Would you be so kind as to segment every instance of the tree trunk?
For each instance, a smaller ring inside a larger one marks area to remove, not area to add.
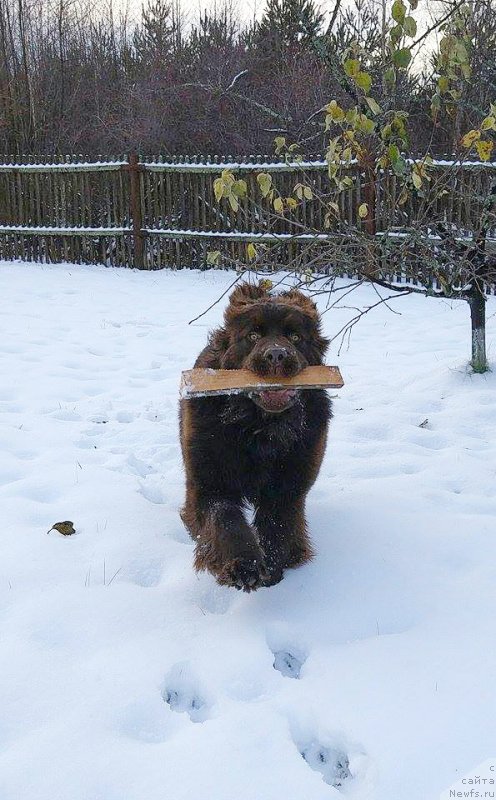
[[[470,306],[471,316],[472,338],[472,354],[471,365],[474,371],[478,373],[485,373],[488,369],[486,354],[486,320],[485,307],[486,301],[483,293],[477,285],[474,285],[468,300]]]

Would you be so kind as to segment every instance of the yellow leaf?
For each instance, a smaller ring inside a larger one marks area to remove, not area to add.
[[[284,137],[279,136],[274,139],[274,143],[276,147],[276,151],[275,149],[276,154],[279,154],[282,149],[285,145],[286,141],[285,137]]]
[[[437,84],[438,88],[438,89],[441,94],[445,92],[449,89],[449,79],[445,76],[441,76],[438,80]]]
[[[420,189],[422,185],[422,179],[421,175],[417,172],[415,171],[413,172],[412,173],[412,181],[416,189]]]
[[[246,196],[247,192],[247,183],[243,179],[239,179],[232,185],[232,190],[236,196],[241,198]]]
[[[228,195],[228,200],[231,207],[234,212],[238,211],[239,207],[239,203],[237,197],[232,193]]]
[[[367,94],[370,90],[372,83],[372,79],[370,75],[364,71],[360,71],[354,79],[356,84]]]
[[[269,279],[261,279],[259,282],[259,287],[264,290],[268,292],[269,291],[273,288],[273,282]]]
[[[370,97],[365,97],[365,100],[368,105],[371,112],[375,115],[379,114],[381,113],[381,109],[377,102],[376,102],[374,98]]]
[[[298,204],[296,200],[292,197],[286,197],[285,200],[286,205],[289,209],[293,210],[298,207]]]
[[[404,21],[406,13],[406,8],[402,0],[396,0],[393,4],[391,13],[393,18],[397,23],[402,24]]]
[[[222,179],[223,178],[216,178],[213,185],[214,187],[214,192],[215,198],[217,202],[221,202],[220,201],[223,195],[224,187],[224,183]]]
[[[207,263],[210,265],[216,265],[220,262],[221,252],[217,250],[218,251],[209,251],[207,254]]]
[[[475,147],[479,156],[482,161],[487,161],[490,159],[493,148],[493,142],[485,140],[480,140],[476,142]]]
[[[360,62],[356,59],[348,59],[343,63],[344,70],[347,75],[352,78],[356,78],[360,70]]]
[[[330,179],[334,179],[336,176],[338,172],[338,165],[334,164],[329,164],[328,169],[328,174]]]
[[[275,211],[278,213],[283,213],[284,209],[284,204],[282,198],[275,198],[273,202],[273,206]]]
[[[456,59],[458,63],[463,64],[468,62],[468,52],[464,42],[457,38],[455,47],[456,55]]]
[[[303,186],[301,183],[297,183],[299,184],[296,184],[293,190],[296,195],[300,200],[303,199]]]
[[[334,99],[326,106],[326,110],[328,115],[332,121],[340,121],[344,119],[345,113],[341,107],[337,103]]]
[[[392,135],[392,126],[391,124],[387,124],[382,128],[380,132],[381,134],[381,138],[385,141],[389,139]]]
[[[365,115],[361,115],[358,121],[359,129],[366,134],[372,134],[375,128],[375,124],[373,120],[369,118]]]
[[[271,189],[272,183],[272,176],[268,173],[259,173],[257,176],[257,181],[261,192],[263,197],[267,197]]]
[[[481,131],[473,129],[468,132],[462,137],[461,142],[464,147],[469,148],[481,137]]]
[[[412,38],[416,36],[417,30],[417,24],[414,18],[408,15],[403,22],[403,27],[404,33],[408,36]]]
[[[256,260],[255,259],[257,255],[257,251],[255,245],[252,243],[248,243],[246,250],[247,256],[250,261]]]
[[[358,114],[357,109],[355,106],[354,108],[350,108],[346,113],[345,118],[346,116],[346,121],[351,125],[355,124]]]
[[[314,197],[313,196],[312,189],[308,186],[304,186],[303,188],[303,192],[305,199],[310,200]]]
[[[481,130],[486,131],[484,130],[496,129],[496,118],[493,116],[488,116],[482,121],[481,126]]]
[[[358,213],[358,214],[361,219],[365,219],[367,217],[368,213],[368,207],[367,203],[363,203],[359,206]]]

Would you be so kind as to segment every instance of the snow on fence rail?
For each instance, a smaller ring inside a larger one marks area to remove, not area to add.
[[[219,250],[233,260],[244,259],[248,241],[276,245],[270,252],[274,264],[282,265],[297,258],[301,267],[314,261],[317,249],[334,239],[343,242],[343,236],[325,231],[325,205],[304,200],[291,219],[280,219],[267,207],[243,198],[237,211],[215,201],[212,181],[224,168],[244,174],[250,199],[259,195],[256,177],[259,171],[271,172],[274,183],[282,196],[289,196],[297,182],[309,183],[316,193],[325,193],[327,163],[318,159],[288,163],[265,156],[252,156],[241,162],[231,157],[203,157],[168,160],[158,157],[140,161],[134,153],[126,158],[100,159],[93,162],[77,156],[53,158],[6,156],[0,164],[0,258],[49,261],[99,262],[150,269],[165,267],[205,266],[209,250]],[[460,231],[460,240],[477,227],[483,205],[494,183],[496,164],[469,161],[457,170],[456,189],[440,197],[436,210],[437,217]],[[412,198],[400,208],[395,200],[400,189],[395,176],[383,173],[375,178],[374,197],[373,233],[377,234],[414,223],[418,212],[418,199]],[[356,213],[359,205],[370,198],[364,175],[354,187],[340,196],[340,219],[350,226],[360,224]],[[434,160],[432,169],[439,175],[448,176],[455,162],[449,159]],[[354,162],[348,166],[351,173],[358,174],[360,167]],[[490,243],[494,244],[495,231],[490,230]]]
[[[302,160],[293,162],[264,160],[259,159],[255,161],[218,160],[209,162],[193,161],[140,161],[140,167],[153,172],[167,171],[172,172],[195,173],[217,173],[223,170],[242,171],[264,170],[274,172],[285,172],[300,171],[304,169],[327,169],[328,163],[323,160]],[[0,172],[80,172],[111,171],[117,170],[128,165],[127,161],[68,162],[38,163],[19,163],[14,160],[8,163],[0,163]],[[485,162],[465,160],[461,164],[467,168],[496,169],[496,162]],[[457,164],[457,160],[439,159],[433,159],[431,166],[436,167],[451,167]],[[407,163],[414,163],[414,159],[406,159]],[[357,164],[356,159],[347,164]]]

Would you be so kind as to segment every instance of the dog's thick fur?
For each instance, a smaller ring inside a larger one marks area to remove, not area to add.
[[[285,568],[298,566],[310,560],[313,554],[306,528],[304,508],[306,496],[318,473],[325,449],[328,423],[331,416],[330,400],[322,389],[297,392],[288,401],[288,408],[280,409],[282,395],[255,396],[241,395],[220,396],[182,400],[180,411],[181,442],[186,474],[186,501],[180,516],[196,542],[195,564],[196,570],[209,570],[220,583],[249,591],[279,582]],[[195,363],[196,368],[249,368],[261,375],[295,375],[306,366],[322,364],[328,341],[321,336],[319,316],[315,304],[301,292],[294,290],[271,296],[263,283],[257,286],[242,284],[231,295],[224,319],[224,326],[214,331]],[[255,508],[253,524],[247,522],[244,511],[248,504]]]

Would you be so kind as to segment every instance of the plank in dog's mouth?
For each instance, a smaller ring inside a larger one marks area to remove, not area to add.
[[[265,411],[271,413],[279,413],[284,411],[291,407],[296,401],[298,394],[298,389],[285,388],[283,389],[274,389],[250,393],[250,398],[261,408]]]

